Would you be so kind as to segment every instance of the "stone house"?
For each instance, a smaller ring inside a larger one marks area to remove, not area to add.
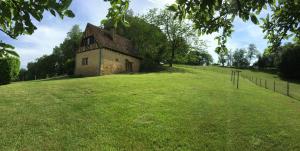
[[[130,40],[116,34],[112,31],[108,31],[101,28],[88,23],[85,30],[83,34],[82,41],[80,47],[76,53],[75,66],[75,75],[91,76],[95,76],[111,74],[118,73],[126,73],[139,72],[141,62],[141,58],[139,57],[138,52],[134,49],[133,45]]]

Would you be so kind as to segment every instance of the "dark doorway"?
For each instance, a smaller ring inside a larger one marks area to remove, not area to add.
[[[126,61],[126,65],[125,63],[126,67],[126,72],[130,72],[128,73],[133,72],[133,63],[127,60]]]

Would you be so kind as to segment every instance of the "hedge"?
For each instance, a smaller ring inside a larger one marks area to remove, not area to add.
[[[20,68],[20,62],[19,58],[13,57],[6,57],[4,58],[0,58],[0,85],[7,84],[8,84],[12,81],[17,79],[18,77],[19,72]]]

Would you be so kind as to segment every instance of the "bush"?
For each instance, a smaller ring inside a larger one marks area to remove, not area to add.
[[[291,47],[285,50],[282,55],[280,64],[279,65],[279,69],[282,77],[286,78],[295,79],[300,79],[300,46],[294,46],[296,47]]]
[[[19,58],[13,57],[6,57],[4,58],[0,58],[0,85],[4,84],[8,84],[12,81],[17,79],[18,77],[20,66],[20,62]]]

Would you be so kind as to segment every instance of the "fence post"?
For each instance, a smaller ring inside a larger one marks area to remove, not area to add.
[[[231,82],[233,79],[233,70],[231,73]]]
[[[261,78],[260,80],[260,87],[261,85]]]
[[[237,75],[238,73],[237,78],[237,90],[239,87],[239,77],[240,73],[239,75],[240,71],[237,71]]]
[[[274,92],[276,92],[276,83],[274,79]]]
[[[287,82],[287,96],[290,96],[289,92],[290,86],[289,87],[289,82]]]
[[[235,71],[233,72],[234,74],[233,81],[233,85],[235,85]]]
[[[265,87],[267,90],[267,80],[265,80]]]

